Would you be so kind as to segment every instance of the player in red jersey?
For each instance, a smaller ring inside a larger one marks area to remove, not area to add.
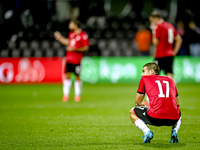
[[[172,143],[177,143],[178,141],[178,135],[177,133],[180,127],[181,123],[181,113],[179,107],[180,105],[178,93],[176,86],[173,80],[170,78],[166,76],[160,76],[159,73],[160,70],[158,65],[155,63],[148,63],[143,66],[142,75],[142,77],[139,84],[135,101],[135,107],[130,110],[130,117],[132,121],[138,128],[144,132],[144,139],[143,143],[150,143],[150,141],[153,137],[154,136],[150,129],[148,128],[147,124],[157,126],[172,126],[171,140],[169,141]],[[148,94],[150,107],[145,106],[143,102],[142,102],[144,98],[146,92],[147,96]]]
[[[70,21],[69,26],[68,26],[71,31],[70,32],[68,35],[68,38],[66,38],[63,36],[62,36],[60,32],[56,31],[54,34],[55,39],[67,46],[66,51],[67,49],[66,58],[66,73],[65,78],[63,82],[63,94],[64,94],[63,98],[63,102],[64,102],[68,101],[71,87],[72,83],[71,79],[70,81],[72,71],[74,74],[75,72],[75,80],[74,84],[75,92],[75,96],[74,100],[77,102],[80,101],[80,97],[82,84],[80,78],[80,74],[81,60],[83,56],[85,51],[87,51],[89,47],[89,43],[88,36],[85,31],[82,30],[79,26],[79,21],[77,20],[72,20],[74,21]]]
[[[173,25],[163,20],[163,18],[155,11],[153,12],[152,12],[149,18],[151,25],[150,23],[150,28],[152,31],[152,42],[156,47],[155,62],[159,65],[160,69],[160,70],[164,70],[166,75],[171,78],[173,79],[173,61],[174,57],[178,52],[180,48],[182,43],[182,39],[180,35],[177,32]]]

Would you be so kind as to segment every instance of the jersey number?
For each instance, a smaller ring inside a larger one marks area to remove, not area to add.
[[[170,28],[168,30],[168,41],[171,45],[172,44],[174,40],[173,30],[174,29]]]
[[[158,98],[159,97],[167,97],[168,99],[169,95],[169,82],[167,81],[163,81],[163,84],[166,84],[166,96],[163,92],[163,91],[161,83],[159,80],[154,81],[158,84],[159,92]]]

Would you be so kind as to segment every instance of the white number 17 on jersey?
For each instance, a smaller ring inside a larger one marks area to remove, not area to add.
[[[159,80],[154,81],[158,84],[159,92],[158,98],[159,97],[167,97],[168,99],[169,95],[169,82],[167,81],[163,81],[163,84],[166,84],[166,96],[163,92],[163,91],[161,83]]]

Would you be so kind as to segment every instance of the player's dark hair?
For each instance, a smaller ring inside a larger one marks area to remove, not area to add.
[[[153,69],[156,75],[158,75],[160,71],[160,69],[158,65],[156,63],[152,62],[150,63],[148,63],[143,66],[143,67],[147,67],[147,70],[149,70]]]
[[[162,18],[160,14],[156,11],[153,11],[150,16],[150,17],[155,18]]]

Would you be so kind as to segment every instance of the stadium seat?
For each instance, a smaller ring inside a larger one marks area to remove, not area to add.
[[[102,49],[106,48],[106,40],[102,39],[98,41],[97,44],[100,49]]]
[[[12,49],[15,48],[16,48],[16,43],[15,42],[11,42],[11,40],[8,44],[8,48]]]
[[[130,45],[127,40],[120,40],[118,43],[119,47],[123,48],[121,49],[126,49],[130,47]]]
[[[123,56],[133,56],[134,54],[132,50],[131,49],[127,49],[123,54],[125,55]]]
[[[45,31],[40,31],[39,34],[39,39],[44,39],[45,37]]]
[[[53,41],[52,47],[55,48],[60,48],[61,46],[60,42],[56,41]]]
[[[41,42],[41,48],[46,49],[48,49],[50,46],[50,42],[46,40],[45,40]]]
[[[101,36],[101,31],[98,30],[94,32],[93,37],[96,38],[100,38]]]
[[[12,49],[11,56],[14,57],[20,57],[21,51],[20,49]]]
[[[54,55],[54,49],[50,48],[48,49],[46,49],[45,52],[45,56],[48,57],[53,57]]]
[[[39,42],[35,40],[34,40],[30,42],[30,47],[31,49],[35,49],[35,50],[39,48]]]
[[[129,38],[133,39],[135,36],[135,32],[131,30],[130,30],[128,31],[127,31],[125,36],[128,38]]]
[[[108,41],[109,42],[108,47],[108,48],[113,50],[117,49],[117,40],[113,39],[112,39]]]
[[[112,28],[117,30],[120,26],[120,22],[118,21],[113,21],[111,25]]]
[[[44,56],[43,53],[44,53],[42,49],[38,49],[33,51],[34,57],[40,57]]]
[[[5,49],[0,52],[2,58],[3,57],[10,57],[9,52],[10,54],[10,50],[9,49]]]
[[[121,56],[121,52],[119,51],[115,51],[113,55],[113,56],[117,56],[117,57]]]
[[[121,30],[117,31],[116,30],[115,36],[118,38],[124,38],[125,36],[125,35],[124,31],[119,31]]]
[[[19,48],[24,49],[28,48],[28,42],[23,40],[21,40],[19,44]]]
[[[122,23],[122,29],[125,30],[129,30],[131,28],[131,24],[130,23],[125,21],[125,22]]]
[[[33,56],[32,52],[33,54],[33,50],[28,48],[27,48],[23,50],[22,55],[24,57],[32,57]]]
[[[101,50],[101,56],[106,56],[106,57],[110,55],[110,51],[108,49],[105,49]]]
[[[66,52],[64,48],[60,48],[56,50],[56,56],[59,57],[64,57],[66,53]]]
[[[108,30],[109,31],[105,31],[104,36],[106,38],[112,38],[114,34],[113,33],[112,31]]]

